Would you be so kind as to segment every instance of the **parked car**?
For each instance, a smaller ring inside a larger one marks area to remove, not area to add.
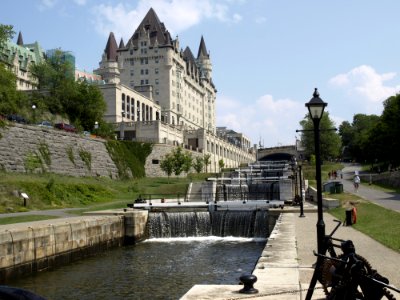
[[[52,128],[53,128],[53,126],[51,122],[49,121],[43,121],[38,124],[37,125],[41,127]]]
[[[72,132],[76,133],[77,131],[77,129],[72,125],[64,123],[57,123],[56,125],[55,123],[55,128],[57,128],[68,132]]]
[[[19,115],[13,114],[9,115],[8,114],[7,118],[10,122],[11,121],[19,123],[26,124],[27,122],[25,118]]]

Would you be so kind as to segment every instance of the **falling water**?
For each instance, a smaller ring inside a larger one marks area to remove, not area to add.
[[[269,224],[268,211],[262,210],[244,211],[224,210],[226,211],[200,212],[149,212],[148,229],[149,238],[179,237],[189,237],[208,236],[210,235],[224,237],[230,236],[239,237],[256,237],[265,238],[269,236]]]
[[[262,182],[258,183],[252,183],[248,185],[249,195],[249,199],[256,200],[275,200],[280,199],[279,190],[279,182]]]

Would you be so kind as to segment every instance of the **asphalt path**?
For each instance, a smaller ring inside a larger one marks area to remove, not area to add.
[[[366,183],[361,183],[357,192],[356,192],[354,188],[353,181],[354,175],[357,170],[362,175],[360,165],[356,164],[346,164],[342,171],[343,175],[343,179],[341,181],[343,184],[344,191],[355,194],[359,196],[364,199],[386,208],[395,211],[400,212],[400,195],[393,192],[387,192],[380,190],[372,188]]]
[[[66,208],[62,209],[42,210],[36,210],[24,212],[6,213],[4,213],[0,214],[0,218],[16,217],[20,216],[35,215],[45,215],[58,217],[63,218],[70,217],[74,217],[78,216],[75,214],[71,214],[68,212],[72,212],[75,210],[81,210],[84,208]]]

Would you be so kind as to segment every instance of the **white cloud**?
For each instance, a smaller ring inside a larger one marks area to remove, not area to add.
[[[204,19],[216,19],[221,22],[236,23],[242,21],[242,16],[238,14],[230,14],[228,5],[223,1],[219,1],[205,0],[201,1],[195,0],[139,0],[137,5],[133,8],[120,2],[115,5],[104,4],[96,5],[93,10],[96,17],[95,24],[98,31],[106,37],[112,30],[117,36],[121,36],[127,40],[133,33],[145,15],[151,7],[155,10],[159,18],[166,26],[173,36],[199,23]]]
[[[41,0],[39,4],[39,10],[42,10],[49,9],[55,6],[55,4],[59,1],[57,0]]]
[[[333,86],[345,89],[348,93],[360,95],[366,100],[371,103],[379,103],[391,96],[396,94],[400,86],[391,86],[385,85],[385,81],[393,80],[397,74],[393,72],[381,74],[377,73],[371,66],[366,65],[362,65],[355,68],[344,74],[340,74],[330,79],[329,83]]]
[[[217,103],[217,118],[218,126],[225,126],[239,132],[243,133],[250,138],[253,144],[260,142],[265,146],[289,145],[294,144],[295,140],[296,130],[300,128],[299,122],[301,119],[301,114],[299,117],[299,111],[305,111],[304,106],[290,99],[275,99],[270,95],[264,95],[252,103],[243,104],[236,100],[227,98],[218,94]]]

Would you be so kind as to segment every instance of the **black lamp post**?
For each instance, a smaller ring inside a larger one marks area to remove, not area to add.
[[[299,217],[305,217],[304,213],[304,209],[303,202],[304,201],[303,197],[303,193],[302,170],[302,166],[299,162],[298,167],[299,178],[300,186],[300,213]]]
[[[312,99],[304,105],[308,108],[314,127],[314,142],[315,146],[316,166],[317,195],[318,218],[317,225],[317,237],[318,253],[323,254],[326,253],[323,246],[323,242],[325,235],[325,224],[323,219],[322,198],[321,170],[320,145],[320,132],[319,125],[323,115],[324,110],[327,105],[319,96],[317,88],[315,88]]]
[[[316,226],[317,228],[317,237],[318,253],[323,255],[326,253],[326,249],[324,245],[325,233],[325,224],[323,219],[322,200],[321,170],[320,147],[320,131],[319,127],[324,111],[324,110],[327,105],[319,96],[317,88],[315,88],[312,99],[304,105],[308,108],[314,127],[314,141],[315,145],[316,167],[317,195],[318,219]],[[318,257],[317,264],[306,296],[306,300],[310,300],[312,296],[315,285],[317,280],[318,268],[320,268],[321,259],[322,258]]]

